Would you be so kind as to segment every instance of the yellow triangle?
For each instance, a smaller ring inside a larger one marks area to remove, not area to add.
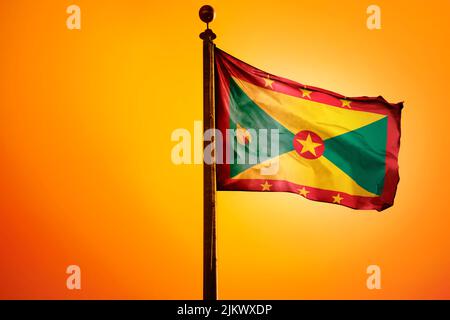
[[[297,151],[293,151],[280,155],[277,159],[272,159],[252,167],[232,178],[235,179],[251,179],[274,180],[282,180],[291,182],[301,186],[306,186],[320,189],[337,191],[357,196],[361,196],[376,197],[377,195],[369,192],[360,186],[344,172],[323,156],[313,160],[304,158],[298,155]],[[273,162],[279,159],[278,166],[279,164],[278,172],[272,175],[263,175],[261,169],[270,166],[274,166]]]
[[[345,109],[301,98],[288,95],[263,88],[237,78],[233,78],[250,99],[254,101],[260,108],[294,134],[304,130],[308,130],[316,133],[324,140],[352,131],[379,120],[386,116],[379,114],[349,109]]]

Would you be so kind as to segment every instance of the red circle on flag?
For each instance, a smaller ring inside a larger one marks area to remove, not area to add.
[[[321,137],[312,131],[305,130],[297,133],[294,137],[293,142],[293,146],[299,155],[307,159],[316,159],[323,155],[325,150],[325,146],[323,141]]]

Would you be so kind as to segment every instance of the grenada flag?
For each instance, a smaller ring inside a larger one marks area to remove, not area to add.
[[[298,194],[307,199],[343,205],[355,209],[374,209],[380,211],[393,205],[399,179],[398,168],[398,156],[400,141],[400,126],[402,103],[392,104],[380,96],[375,98],[365,97],[350,98],[333,92],[301,84],[257,69],[216,48],[215,53],[215,111],[216,127],[223,135],[223,144],[227,152],[226,162],[217,165],[217,190],[240,191],[289,192]],[[278,146],[274,155],[268,151],[275,142]],[[274,131],[278,140],[272,140],[270,134]],[[270,166],[277,170],[267,170]],[[231,131],[236,134],[224,134]],[[242,161],[250,158],[254,161]]]

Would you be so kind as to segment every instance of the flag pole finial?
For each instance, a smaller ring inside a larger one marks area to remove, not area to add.
[[[200,8],[199,13],[200,19],[204,22],[208,24],[214,20],[215,16],[215,12],[213,7],[209,5],[205,5]]]
[[[209,23],[210,23],[214,20],[215,16],[215,12],[213,7],[209,5],[205,5],[200,8],[199,12],[199,16],[202,21],[206,23],[206,30],[202,33],[200,34],[200,38],[204,40],[213,40],[217,37],[216,36],[209,27]]]

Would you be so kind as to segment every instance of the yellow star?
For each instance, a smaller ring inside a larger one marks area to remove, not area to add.
[[[312,91],[305,89],[300,89],[303,98],[307,97],[307,98],[311,99],[310,93],[311,95]]]
[[[335,195],[337,196],[332,196],[333,198],[333,203],[341,204],[340,203],[342,202],[340,201],[344,199],[343,196],[342,198],[340,194]]]
[[[306,139],[307,140],[303,140],[297,139],[297,141],[302,145],[302,149],[301,154],[305,153],[309,151],[311,153],[315,156],[317,155],[315,149],[316,148],[322,145],[321,143],[317,143],[313,142],[311,137],[309,133]]]
[[[261,184],[262,190],[263,191],[270,191],[270,189],[272,185],[269,184],[268,181],[264,181],[266,182],[263,184]]]
[[[306,198],[308,194],[310,191],[307,191],[304,186],[302,189],[298,189],[300,195],[304,196]]]
[[[342,103],[342,107],[346,107],[351,108],[351,101],[344,99],[340,99],[341,103]]]
[[[264,78],[266,88],[267,87],[269,87],[273,89],[272,83],[273,85],[274,80],[272,80],[268,77],[266,78]]]

